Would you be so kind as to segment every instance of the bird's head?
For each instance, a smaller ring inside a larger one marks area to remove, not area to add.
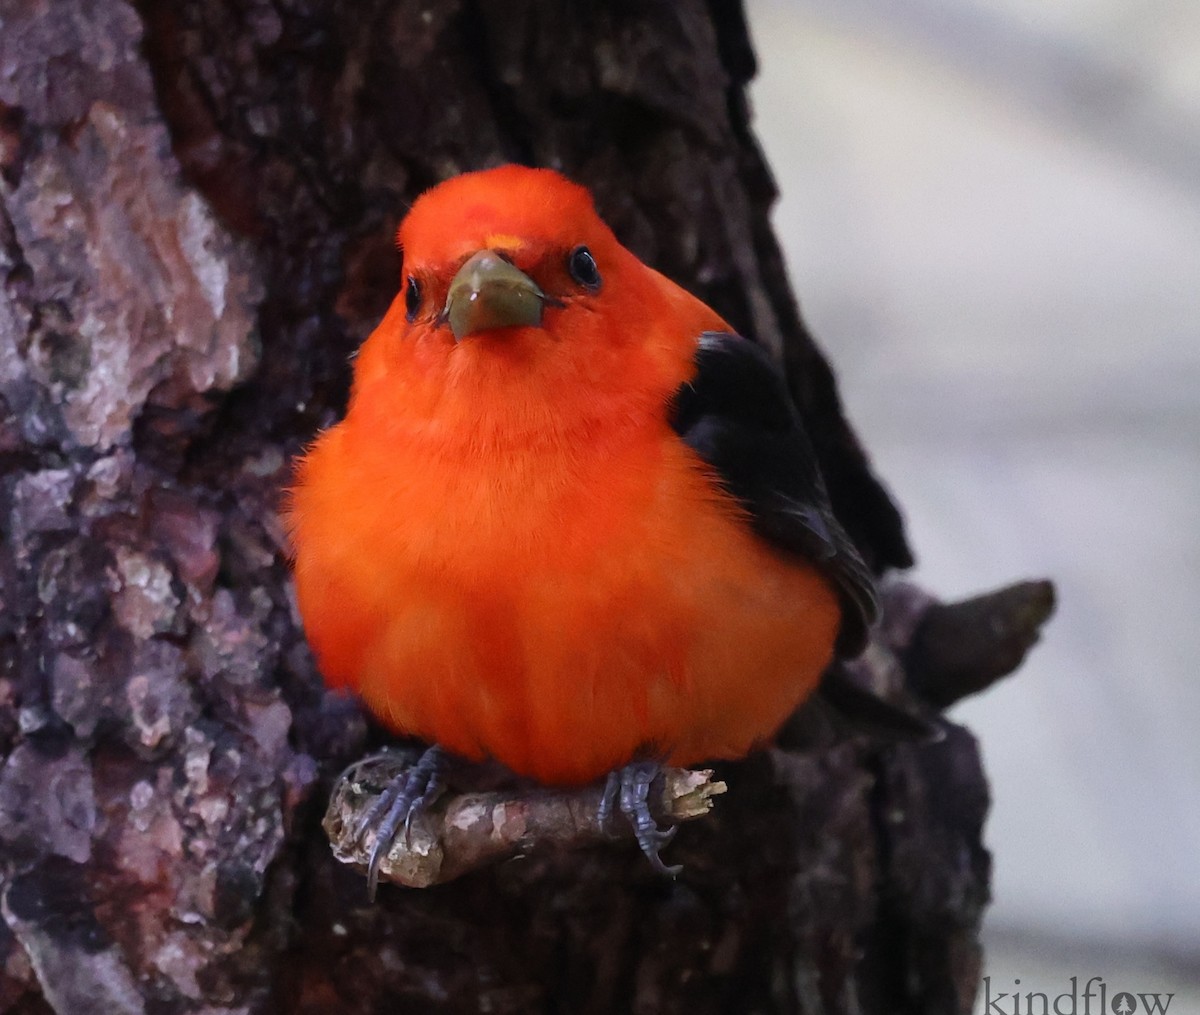
[[[551,336],[570,331],[581,314],[606,306],[606,275],[619,272],[628,255],[596,213],[589,193],[553,171],[509,166],[455,177],[421,196],[399,229],[398,240],[404,255],[403,304],[411,335],[431,335],[448,344],[475,338],[520,339],[521,329],[540,329]]]
[[[710,309],[640,261],[622,246],[596,212],[589,192],[552,170],[506,166],[454,177],[420,196],[400,226],[397,238],[403,253],[403,286],[386,319],[363,348],[356,371],[356,390],[380,380],[381,400],[404,403],[407,415],[448,414],[454,401],[472,401],[473,412],[499,397],[543,402],[547,410],[578,416],[585,400],[591,404],[608,389],[625,397],[644,396],[661,404],[690,371],[697,335],[722,323]]]

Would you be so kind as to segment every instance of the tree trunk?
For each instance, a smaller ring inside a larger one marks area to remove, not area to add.
[[[670,851],[686,872],[674,883],[659,879],[630,844],[534,854],[423,892],[388,888],[369,906],[361,877],[335,863],[319,824],[333,776],[380,738],[353,706],[326,696],[298,628],[278,510],[292,455],[344,408],[351,354],[395,294],[400,266],[391,235],[408,202],[422,189],[455,172],[513,160],[556,167],[587,185],[622,241],[783,358],[845,524],[879,571],[911,563],[899,518],[843,418],[830,369],[801,326],[767,217],[774,186],[749,129],[745,86],[755,66],[739,4],[726,0],[606,4],[292,0],[0,0],[0,522],[6,534],[0,557],[0,1012],[121,1015],[196,1012],[968,1012],[975,989],[989,861],[980,839],[988,794],[971,734],[947,722],[938,744],[796,738],[720,772],[730,788],[711,816],[684,828]],[[918,638],[928,601],[899,585],[864,665],[869,678],[935,688],[941,704],[1004,658],[972,613],[973,656],[942,610],[936,638]],[[938,671],[939,653],[974,662],[974,676]],[[1021,628],[1027,644],[1045,612]]]

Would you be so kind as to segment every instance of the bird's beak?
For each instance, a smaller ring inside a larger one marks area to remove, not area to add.
[[[485,249],[477,252],[465,262],[451,281],[442,317],[447,320],[457,342],[475,333],[503,327],[541,325],[546,295],[530,277],[494,251]]]

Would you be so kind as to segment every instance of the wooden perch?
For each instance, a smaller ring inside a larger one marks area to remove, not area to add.
[[[564,847],[629,836],[628,823],[618,814],[605,826],[597,820],[603,787],[597,783],[578,789],[555,790],[525,786],[485,792],[449,792],[412,823],[409,835],[398,834],[380,866],[380,879],[418,889],[448,882],[468,872],[549,843]],[[384,752],[354,764],[337,779],[323,823],[337,859],[365,872],[375,839],[373,833],[358,839],[353,830],[391,780],[414,761],[410,752]],[[726,792],[726,784],[713,780],[713,772],[667,768],[651,787],[651,811],[657,821],[668,824],[700,818],[711,810],[713,797]]]

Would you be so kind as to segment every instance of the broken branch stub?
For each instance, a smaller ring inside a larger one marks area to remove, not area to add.
[[[413,820],[407,834],[401,829],[379,866],[380,879],[416,889],[445,883],[473,870],[549,844],[568,847],[631,836],[625,818],[615,816],[605,827],[599,819],[603,785],[595,784],[580,788],[560,789],[525,786],[482,792],[449,791]],[[385,751],[350,766],[336,781],[323,823],[336,859],[366,872],[375,834],[357,835],[360,821],[393,778],[412,763],[411,753]],[[666,768],[652,786],[649,801],[654,819],[668,824],[692,820],[709,813],[714,797],[727,791],[725,783],[713,780],[713,771]]]

